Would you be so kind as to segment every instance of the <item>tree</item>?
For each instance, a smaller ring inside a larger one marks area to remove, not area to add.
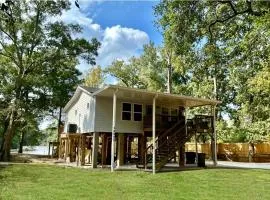
[[[72,89],[78,80],[77,76],[79,73],[75,68],[79,58],[85,59],[90,64],[95,64],[95,57],[100,44],[95,38],[90,42],[84,39],[78,38],[74,39],[71,35],[82,31],[80,26],[72,24],[65,24],[62,22],[52,22],[48,19],[61,15],[62,11],[69,9],[70,2],[62,0],[57,1],[27,0],[23,0],[9,5],[8,9],[4,12],[0,12],[0,30],[0,58],[1,74],[2,78],[0,86],[1,95],[1,101],[5,102],[5,106],[1,112],[5,119],[7,126],[4,126],[3,134],[3,140],[0,155],[0,160],[8,160],[10,157],[10,152],[11,142],[17,128],[22,122],[22,120],[29,112],[39,117],[42,111],[63,106],[69,95]]]
[[[84,85],[90,87],[97,87],[101,86],[104,82],[104,76],[103,71],[101,67],[102,66],[98,66],[90,68],[89,72],[88,73],[84,79]]]
[[[134,65],[137,60],[136,58],[131,58],[132,62],[132,64],[126,63],[124,62],[126,61],[118,60],[113,61],[111,65],[104,69],[104,73],[108,74],[116,78],[120,81],[119,84],[128,87],[130,87],[145,88],[145,84],[140,81],[139,76],[139,69],[137,65]]]
[[[165,87],[164,70],[164,65],[157,48],[155,47],[153,43],[149,43],[151,44],[144,45],[144,47],[142,55],[138,57],[134,57],[130,58],[127,62],[119,60],[115,60],[112,64],[105,69],[104,72],[118,79],[120,83],[128,87],[132,87],[146,89],[154,91],[164,91]]]
[[[176,82],[176,88],[178,87],[187,94],[197,96],[210,98],[216,97],[223,102],[219,108],[218,116],[220,120],[224,114],[228,114],[233,120],[235,128],[234,130],[239,129],[239,135],[242,130],[247,130],[251,133],[255,133],[259,124],[265,124],[269,123],[268,107],[266,101],[267,97],[267,88],[263,87],[264,83],[262,73],[266,74],[269,69],[265,67],[265,63],[269,62],[269,43],[270,3],[267,1],[169,1],[165,0],[160,2],[155,8],[155,12],[157,16],[157,24],[163,33],[164,41],[164,46],[169,47],[171,52],[174,52],[176,58],[184,59],[186,61],[179,64],[174,64],[173,67],[182,65],[185,81]],[[215,78],[217,83],[217,93],[213,94],[213,78]],[[248,125],[244,122],[246,118],[251,120]],[[173,72],[172,77],[176,76],[176,81],[179,75]],[[265,131],[261,131],[261,136],[265,135]]]

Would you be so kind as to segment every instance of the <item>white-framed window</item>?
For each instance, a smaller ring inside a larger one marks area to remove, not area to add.
[[[142,121],[142,104],[133,104],[133,120],[136,121]]]
[[[122,120],[126,120],[130,121],[131,120],[132,112],[132,107],[131,105],[133,104],[129,103],[122,103]]]
[[[75,116],[77,116],[77,108],[75,111]]]
[[[90,105],[90,103],[87,103],[87,109],[89,109]]]

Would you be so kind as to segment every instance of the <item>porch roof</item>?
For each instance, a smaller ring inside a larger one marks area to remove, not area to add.
[[[150,103],[151,105],[154,96],[158,97],[157,98],[157,104],[168,105],[172,107],[176,107],[180,106],[187,107],[193,107],[211,105],[216,105],[221,103],[221,101],[214,100],[194,97],[165,93],[157,92],[153,92],[142,89],[131,88],[113,85],[107,85],[107,86],[92,93],[91,95],[95,96],[112,97],[113,97],[114,92],[117,91],[117,98],[124,100],[130,100],[135,101],[137,100],[142,101],[146,103]]]

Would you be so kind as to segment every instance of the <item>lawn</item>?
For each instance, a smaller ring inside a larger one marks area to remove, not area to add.
[[[151,173],[141,172],[120,171],[112,173],[107,170],[91,170],[42,165],[26,165],[16,165],[4,167],[0,165],[0,199],[28,199],[47,199],[123,199],[187,199],[224,200],[228,199],[247,200],[257,200],[270,199],[270,171],[264,170],[232,169],[206,169],[175,172],[159,173],[153,176]]]

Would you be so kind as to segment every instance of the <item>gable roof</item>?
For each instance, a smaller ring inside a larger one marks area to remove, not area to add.
[[[114,92],[118,91],[117,92],[117,98],[124,100],[138,100],[143,101],[147,103],[151,103],[155,95],[157,98],[157,102],[161,104],[173,106],[195,107],[200,106],[212,105],[216,105],[221,103],[221,101],[209,99],[193,97],[174,94],[165,93],[159,92],[154,92],[143,89],[131,88],[121,86],[113,85],[108,85],[103,88],[94,88],[83,86],[78,86],[73,96],[64,108],[64,111],[67,111],[72,104],[79,98],[81,92],[85,92],[87,94],[91,96],[96,96],[111,97],[112,99]]]
[[[78,86],[81,88],[91,93],[93,93],[99,90],[100,88],[91,87],[83,86]]]
[[[83,92],[91,96],[94,92],[98,91],[100,88],[89,87],[85,86],[78,86],[76,89],[76,90],[72,97],[69,101],[65,106],[63,110],[65,112],[77,101],[80,96],[81,93]]]

